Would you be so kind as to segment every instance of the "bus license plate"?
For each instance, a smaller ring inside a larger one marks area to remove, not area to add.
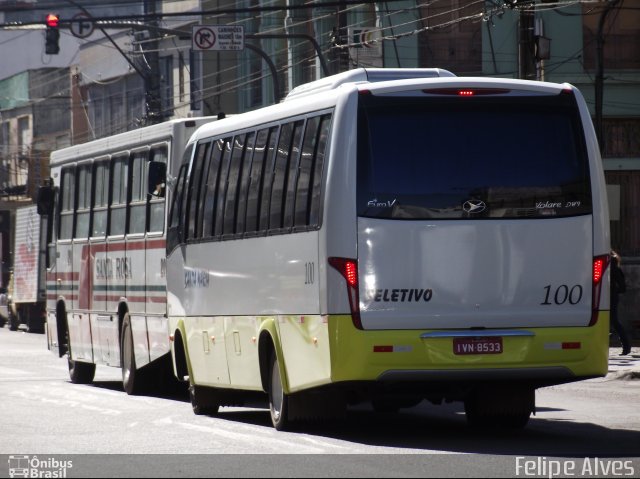
[[[503,351],[503,344],[502,337],[485,337],[483,338],[454,338],[453,343],[453,348],[454,354],[459,355],[486,354],[501,354]]]

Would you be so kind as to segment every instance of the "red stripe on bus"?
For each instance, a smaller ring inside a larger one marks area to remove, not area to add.
[[[129,242],[123,240],[121,241],[110,243],[92,243],[83,245],[83,248],[90,247],[92,252],[100,253],[109,251],[110,252],[133,250],[141,250],[166,249],[166,239],[155,239],[153,240],[140,240]]]

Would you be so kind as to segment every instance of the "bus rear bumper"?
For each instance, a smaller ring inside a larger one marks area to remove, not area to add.
[[[329,329],[331,348],[331,379],[333,383],[348,381],[405,382],[440,382],[525,381],[537,387],[574,381],[607,375],[608,366],[609,311],[600,312],[598,323],[590,327],[524,328],[478,331],[478,336],[486,338],[501,337],[501,352],[461,354],[453,345],[459,331],[463,337],[473,337],[469,330],[448,331],[445,335],[442,331],[404,330],[365,331],[354,328],[350,316],[329,316]]]

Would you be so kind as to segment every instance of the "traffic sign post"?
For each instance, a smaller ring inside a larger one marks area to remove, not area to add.
[[[244,49],[244,26],[205,25],[192,26],[192,49],[195,51],[240,51]]]

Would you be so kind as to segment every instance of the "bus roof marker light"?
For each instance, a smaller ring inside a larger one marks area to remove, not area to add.
[[[485,95],[499,95],[511,93],[511,90],[506,88],[490,88],[480,87],[468,88],[452,87],[450,88],[432,88],[422,89],[423,93],[437,95],[446,95],[462,97],[471,97]]]

